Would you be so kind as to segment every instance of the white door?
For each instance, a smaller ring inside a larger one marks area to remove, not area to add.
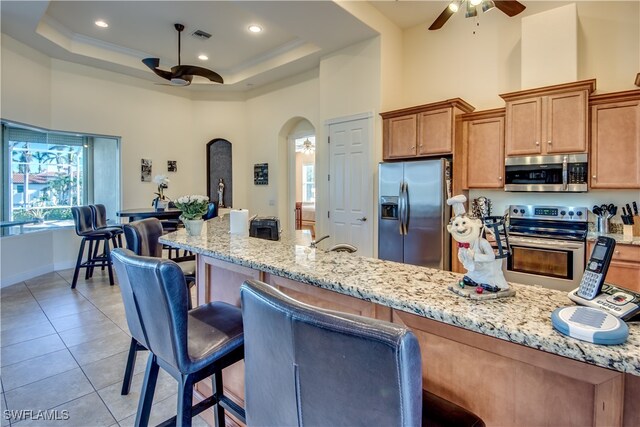
[[[373,223],[372,219],[373,209],[373,171],[370,164],[370,149],[371,143],[370,118],[329,124],[330,164],[329,186],[330,190],[330,211],[329,218],[331,239],[333,243],[348,243],[358,248],[357,255],[373,257]]]

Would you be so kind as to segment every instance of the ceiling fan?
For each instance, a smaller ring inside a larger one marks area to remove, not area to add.
[[[181,65],[181,33],[185,27],[177,22],[174,26],[178,33],[178,65],[172,67],[170,72],[158,68],[160,62],[159,58],[146,58],[141,61],[157,75],[164,79],[168,80],[170,85],[179,86],[186,86],[190,85],[194,76],[200,76],[208,79],[213,82],[223,84],[223,78],[217,73],[211,70],[201,67],[190,65]]]
[[[477,16],[477,12],[478,6],[483,12],[487,12],[495,7],[510,17],[516,16],[523,11],[526,7],[518,1],[514,0],[453,0],[436,19],[429,28],[429,30],[436,30],[441,28],[448,20],[451,16],[464,6],[466,8],[465,17],[472,17]]]

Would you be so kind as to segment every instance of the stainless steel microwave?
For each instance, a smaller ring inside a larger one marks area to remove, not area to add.
[[[588,163],[587,165],[588,154],[581,153],[579,154],[567,154],[547,156],[508,157],[505,161],[505,191],[520,192],[587,192]]]

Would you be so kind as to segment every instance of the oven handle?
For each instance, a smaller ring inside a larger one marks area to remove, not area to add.
[[[515,244],[519,244],[522,246],[527,245],[525,246],[547,249],[580,249],[584,248],[584,243],[580,243],[560,241],[555,240],[551,241],[552,243],[548,240],[529,238],[525,238],[509,235],[509,242],[511,245]]]

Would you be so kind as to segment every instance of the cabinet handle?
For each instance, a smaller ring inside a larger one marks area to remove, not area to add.
[[[592,175],[592,178],[595,179],[596,179],[596,175]]]
[[[502,177],[498,177],[498,180],[501,181],[502,181]]]
[[[620,253],[619,249],[618,251],[617,249],[615,252],[616,255],[619,255]]]
[[[548,144],[552,144],[552,141],[550,140],[549,139]]]
[[[536,146],[539,146],[539,142],[537,140],[535,143]]]

